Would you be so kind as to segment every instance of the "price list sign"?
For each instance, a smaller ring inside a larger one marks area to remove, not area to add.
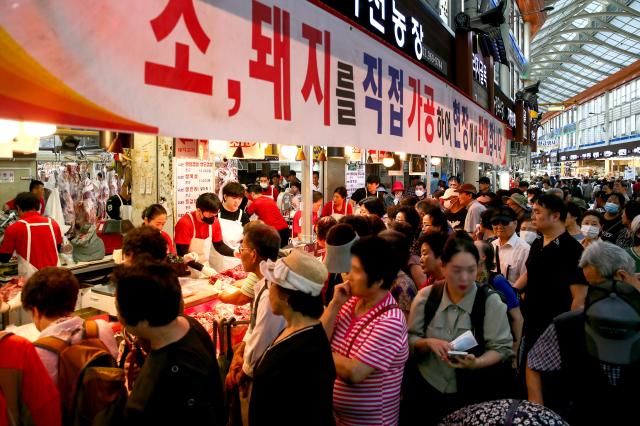
[[[365,182],[366,178],[365,173],[365,164],[360,162],[350,162],[345,165],[345,184],[349,198],[357,189],[365,187]]]
[[[176,209],[177,219],[179,219],[187,213],[195,209],[196,201],[200,194],[207,192],[213,192],[213,163],[210,161],[201,161],[194,159],[188,159],[176,158]]]

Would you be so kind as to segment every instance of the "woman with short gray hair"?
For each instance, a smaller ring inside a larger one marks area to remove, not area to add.
[[[615,275],[621,270],[631,275],[635,273],[635,262],[628,253],[624,249],[606,241],[597,240],[593,242],[584,250],[579,263],[579,267],[582,268],[585,276],[590,285],[596,285],[615,278],[621,279]]]

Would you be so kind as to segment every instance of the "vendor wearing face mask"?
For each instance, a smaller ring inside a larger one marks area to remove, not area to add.
[[[270,181],[266,174],[261,174],[259,177],[259,184],[262,191],[262,194],[271,198],[276,202],[278,198],[279,192],[274,186],[275,185],[270,185]]]
[[[623,195],[615,192],[610,194],[604,207],[605,212],[602,224],[602,228],[601,237],[603,240],[611,242],[615,244],[619,234],[624,227],[622,220],[622,214],[625,203],[625,199]]]
[[[194,270],[194,274],[199,271],[208,276],[214,275],[216,271],[210,267],[210,262],[215,261],[212,251],[212,245],[218,253],[228,256],[233,256],[235,252],[224,243],[219,221],[216,218],[221,207],[220,201],[214,193],[205,193],[200,195],[196,201],[196,210],[186,214],[178,221],[175,227],[175,241],[177,253],[180,257],[189,254],[193,261],[187,264]]]
[[[583,215],[580,229],[582,234],[584,235],[584,239],[581,242],[584,248],[588,247],[592,242],[599,240],[600,233],[602,228],[603,218],[601,213],[595,210],[587,210]]]

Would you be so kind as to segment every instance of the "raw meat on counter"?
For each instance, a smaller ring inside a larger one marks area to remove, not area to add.
[[[24,279],[18,278],[14,278],[6,284],[0,287],[0,301],[7,303],[20,293],[21,290],[25,283]]]
[[[230,278],[236,281],[241,280],[246,278],[248,274],[244,270],[241,264],[235,267],[221,272],[211,277],[210,278],[210,283],[215,284],[219,280],[226,281]]]
[[[228,319],[232,317],[235,317],[237,321],[248,321],[251,313],[251,305],[247,304],[242,306],[236,306],[228,304],[218,303],[214,306],[213,311],[203,312],[194,312],[189,315],[198,321],[206,330],[210,336],[213,336],[213,321],[215,320],[219,323],[224,319]]]

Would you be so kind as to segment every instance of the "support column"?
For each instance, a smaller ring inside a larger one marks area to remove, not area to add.
[[[302,161],[302,182],[306,183],[303,185],[302,196],[303,203],[302,208],[302,235],[304,238],[305,242],[311,242],[312,229],[313,229],[312,212],[313,201],[311,184],[313,179],[313,170],[312,166],[313,158],[313,146],[302,146],[302,150],[306,159]]]
[[[531,23],[526,21],[524,22],[523,47],[523,53],[526,60],[529,61],[530,57],[531,29]]]
[[[471,183],[478,188],[479,172],[478,168],[480,164],[479,162],[466,160],[464,163],[464,183]]]
[[[332,200],[333,192],[337,187],[345,185],[345,162],[344,158],[328,158],[326,164],[326,185],[325,202]]]

